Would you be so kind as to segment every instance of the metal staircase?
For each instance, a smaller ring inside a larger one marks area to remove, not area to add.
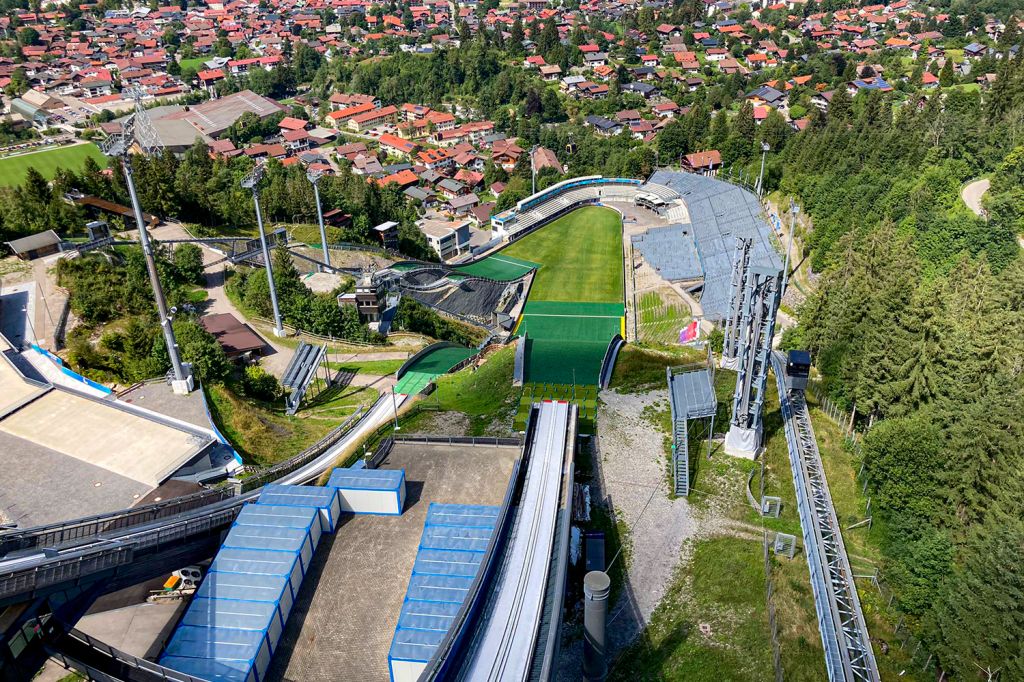
[[[677,496],[687,496],[690,488],[690,469],[688,445],[688,439],[687,418],[676,420],[673,430],[673,457],[674,491]]]

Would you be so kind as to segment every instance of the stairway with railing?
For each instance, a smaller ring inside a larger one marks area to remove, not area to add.
[[[673,431],[673,461],[674,483],[674,493],[678,495],[687,496],[690,489],[690,472],[688,438],[687,420],[683,419],[676,422]]]

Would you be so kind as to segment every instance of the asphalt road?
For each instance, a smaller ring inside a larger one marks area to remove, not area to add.
[[[961,191],[961,198],[970,210],[980,217],[985,217],[985,212],[982,206],[982,196],[987,192],[990,187],[990,181],[986,178],[982,178],[968,183],[964,185]]]

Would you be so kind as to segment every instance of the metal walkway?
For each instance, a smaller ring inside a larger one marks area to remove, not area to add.
[[[874,682],[880,679],[838,520],[834,508],[805,400],[802,391],[786,392],[784,371],[785,360],[781,353],[772,352],[771,361],[776,377],[795,488],[802,531],[829,680],[833,682]]]

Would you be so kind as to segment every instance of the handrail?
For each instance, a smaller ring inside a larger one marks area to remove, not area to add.
[[[142,524],[183,513],[221,501],[234,496],[234,490],[226,487],[220,487],[137,507],[106,514],[99,514],[0,534],[0,556],[16,551],[41,547],[54,548],[81,540],[90,538],[101,532],[116,530]]]
[[[59,659],[66,667],[73,668],[93,679],[96,672],[108,675],[111,679],[119,679],[122,667],[132,671],[131,679],[148,679],[172,682],[204,682],[204,680],[123,652],[79,630],[73,628],[49,649],[48,653]],[[118,671],[99,670],[84,658],[82,654],[105,657],[119,669]]]
[[[520,437],[473,437],[451,436],[442,436],[427,434],[405,434],[393,436],[394,443],[413,442],[435,444],[486,446],[509,446],[520,447],[524,443]]]

